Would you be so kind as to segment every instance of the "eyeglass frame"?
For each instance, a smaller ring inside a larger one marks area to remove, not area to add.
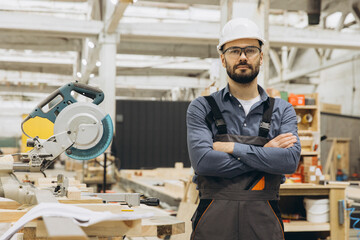
[[[247,46],[243,48],[241,47],[235,46],[231,46],[233,47],[230,47],[223,51],[222,53],[225,55],[225,54],[228,50],[235,49],[240,49],[240,53],[238,57],[242,57],[241,56],[243,52],[247,58],[248,56],[246,54],[245,49],[248,48],[256,48],[259,50],[259,54],[262,52],[261,48],[260,48],[256,46]],[[253,56],[255,56],[254,54]]]

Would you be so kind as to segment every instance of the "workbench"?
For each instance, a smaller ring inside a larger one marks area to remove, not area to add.
[[[330,223],[313,223],[306,221],[292,221],[289,223],[284,223],[284,228],[285,232],[322,232],[329,231],[330,233],[331,240],[342,240],[349,239],[349,227],[350,225],[349,212],[344,210],[344,224],[339,224],[339,201],[346,201],[346,197],[345,190],[347,186],[345,185],[328,185],[302,184],[282,184],[280,190],[280,209],[282,204],[282,201],[286,201],[286,197],[291,196],[298,197],[302,197],[321,196],[329,199],[330,209]],[[300,206],[293,206],[296,208],[300,208]]]
[[[47,221],[48,224],[52,222],[53,227],[45,226],[44,221],[41,219],[34,220],[25,225],[22,231],[24,234],[24,239],[32,239],[36,240],[52,238],[61,239],[88,239],[88,237],[121,237],[124,235],[131,237],[158,237],[162,238],[173,235],[180,234],[185,232],[185,226],[184,222],[172,217],[155,207],[141,206],[130,209],[136,213],[145,213],[150,212],[154,214],[154,216],[149,218],[143,219],[120,221],[106,221],[95,224],[88,227],[80,227],[85,234],[81,234],[74,236],[68,236],[68,233],[60,232],[56,226],[61,222],[63,218],[53,218],[57,221]],[[22,208],[19,203],[6,199],[1,199],[0,204],[0,223],[14,222],[21,218],[28,210]],[[102,204],[97,203],[93,204],[74,204],[77,206],[96,211],[110,211],[114,213],[120,213],[125,210],[128,211],[128,207],[117,204]],[[98,198],[93,201],[98,203]]]

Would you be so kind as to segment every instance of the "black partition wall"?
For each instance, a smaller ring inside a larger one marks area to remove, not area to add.
[[[162,167],[174,167],[175,162],[183,162],[185,167],[190,167],[190,163],[187,150],[186,135],[186,112],[189,102],[151,101],[117,100],[116,105],[116,130],[114,142],[114,147],[116,148],[117,166],[118,169],[148,169]]]

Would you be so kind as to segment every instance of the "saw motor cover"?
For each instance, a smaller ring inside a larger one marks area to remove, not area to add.
[[[64,144],[61,146],[70,146],[63,149],[69,157],[79,160],[88,160],[96,157],[106,151],[112,141],[113,135],[113,126],[111,117],[107,114],[98,106],[104,99],[104,94],[100,89],[84,84],[75,82],[69,83],[58,89],[52,93],[40,103],[36,107],[24,120],[22,124],[22,130],[27,137],[33,138],[26,134],[23,128],[24,123],[31,118],[37,117],[46,118],[54,123],[54,136],[58,144]],[[71,92],[75,92],[93,100],[92,102],[79,102],[72,96]],[[52,104],[55,100],[58,102]],[[53,105],[45,110],[51,104]]]

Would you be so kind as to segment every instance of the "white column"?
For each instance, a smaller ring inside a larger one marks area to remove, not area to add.
[[[262,67],[260,72],[258,76],[258,84],[266,88],[267,87],[269,72],[269,47],[268,18],[269,12],[270,0],[220,0],[221,16],[221,29],[228,20],[239,17],[248,18],[254,21],[259,27],[263,31],[263,35],[266,41],[265,46],[263,46],[264,59]],[[221,65],[220,76],[220,86],[225,86],[227,82],[227,74],[224,68]]]
[[[116,102],[115,98],[116,94],[116,86],[115,82],[116,76],[116,58],[118,38],[116,33],[111,34],[107,34],[104,28],[104,32],[100,34],[99,39],[100,47],[99,60],[101,64],[99,68],[99,85],[105,94],[105,98],[103,102],[100,106],[109,114],[113,122],[114,130],[115,132],[115,122]],[[103,2],[104,12],[104,17],[103,21],[105,26],[107,21],[111,16],[114,11],[115,6],[110,0],[106,0],[106,2]]]
[[[101,40],[101,47],[99,56],[99,60],[101,64],[99,68],[99,80],[100,80],[99,84],[105,95],[105,98],[103,102],[100,106],[105,110],[105,112],[109,114],[112,119],[115,129],[115,110],[116,102],[115,98],[116,94],[116,86],[115,82],[116,76],[116,53],[117,47],[116,34],[112,34],[104,36]]]

